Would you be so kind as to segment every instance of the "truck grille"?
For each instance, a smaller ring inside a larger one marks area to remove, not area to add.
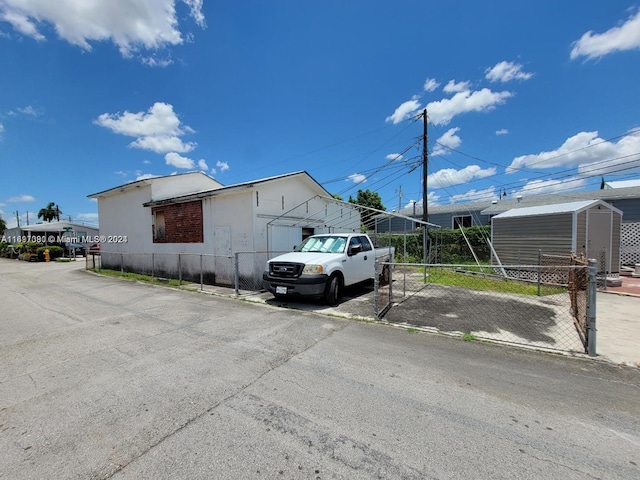
[[[297,263],[283,262],[276,263],[270,263],[269,272],[271,276],[277,277],[288,278],[296,278],[300,276],[304,267],[304,264]]]

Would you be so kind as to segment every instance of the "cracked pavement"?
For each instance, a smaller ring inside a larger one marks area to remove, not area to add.
[[[83,271],[83,264],[39,264],[0,259],[0,452],[0,477],[13,480],[41,478],[73,479],[384,478],[640,478],[640,371],[582,358],[572,358],[474,342],[301,311],[95,276]]]

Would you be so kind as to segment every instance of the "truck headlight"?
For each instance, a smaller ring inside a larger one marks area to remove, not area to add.
[[[307,264],[309,265],[305,265],[303,269],[302,274],[322,274],[323,272],[323,266],[321,265]]]

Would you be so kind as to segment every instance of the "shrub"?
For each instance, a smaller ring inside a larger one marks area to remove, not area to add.
[[[51,246],[42,246],[37,248],[36,252],[39,260],[44,261],[45,259],[44,253],[47,248],[49,250],[50,260],[53,260],[57,258],[62,257],[64,253],[64,249],[59,246],[49,245]]]
[[[16,244],[16,248],[20,250],[20,252],[36,254],[38,248],[43,246],[44,244],[40,242],[22,242]]]
[[[460,229],[429,229],[429,237],[431,246],[430,253],[430,263],[464,264],[462,263],[476,262]],[[419,232],[405,235],[401,234],[392,235],[380,234],[376,236],[375,242],[377,246],[384,245],[391,245],[395,247],[395,262],[423,262],[423,234]],[[490,249],[485,239],[491,235],[490,226],[475,226],[463,229],[478,258],[482,262],[488,262],[490,258]]]

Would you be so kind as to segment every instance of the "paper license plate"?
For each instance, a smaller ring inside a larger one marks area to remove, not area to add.
[[[283,294],[283,295],[287,294],[287,287],[283,286],[276,286],[276,290],[275,293],[278,294]]]

